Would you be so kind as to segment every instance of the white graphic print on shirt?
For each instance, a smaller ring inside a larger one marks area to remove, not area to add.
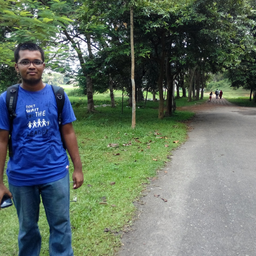
[[[45,118],[45,110],[40,112],[38,107],[37,109],[35,104],[32,105],[26,105],[26,109],[27,115],[28,113],[30,117],[35,116],[33,117],[40,117],[44,118],[42,120],[39,118],[37,120],[29,121],[27,125],[29,129],[44,127],[49,126],[49,121],[46,121]]]

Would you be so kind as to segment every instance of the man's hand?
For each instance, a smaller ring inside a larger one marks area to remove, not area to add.
[[[72,176],[73,180],[73,189],[76,189],[82,186],[84,180],[83,173],[82,171],[76,171],[75,169]]]
[[[3,183],[0,183],[0,202],[1,202],[4,195],[6,194],[10,197],[12,198],[12,194],[11,193]],[[1,210],[1,206],[0,208]]]

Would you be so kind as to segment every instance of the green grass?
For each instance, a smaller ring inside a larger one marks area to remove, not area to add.
[[[134,216],[135,208],[134,203],[140,196],[145,186],[167,162],[172,150],[185,142],[187,134],[187,127],[184,122],[192,117],[194,113],[177,111],[173,116],[162,120],[158,120],[158,102],[147,102],[145,107],[143,103],[136,111],[136,129],[131,129],[131,108],[125,106],[122,114],[121,101],[121,93],[116,93],[117,108],[99,107],[94,114],[87,114],[86,98],[69,96],[78,120],[73,124],[77,135],[79,148],[82,161],[85,181],[82,187],[77,190],[71,190],[71,200],[77,198],[77,202],[72,202],[70,207],[74,255],[114,255],[121,245],[120,239],[123,228],[131,224]],[[18,231],[18,222],[14,206],[0,211],[0,256],[18,255],[17,237]],[[41,256],[49,255],[48,250],[48,239],[49,235],[48,226],[43,208],[41,206],[39,225],[42,237],[42,245]],[[108,94],[95,95],[95,103],[99,105],[110,103]],[[195,104],[196,102],[188,103],[186,99],[179,99],[176,106],[181,106],[185,104]],[[5,175],[5,182],[8,182]]]
[[[246,107],[256,107],[256,103],[255,102],[254,103],[252,99],[251,101],[247,98],[249,97],[238,97],[236,98],[227,98],[228,101],[236,105]]]

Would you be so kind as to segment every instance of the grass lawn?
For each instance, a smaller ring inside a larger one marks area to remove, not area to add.
[[[70,207],[74,255],[114,255],[118,250],[121,244],[120,239],[123,228],[129,226],[132,222],[135,210],[134,202],[139,198],[145,186],[164,166],[169,160],[172,150],[185,142],[187,134],[187,127],[184,121],[193,117],[194,113],[177,111],[173,116],[162,120],[158,120],[158,102],[149,101],[136,110],[136,117],[137,123],[135,129],[131,129],[131,108],[125,106],[122,114],[121,92],[116,92],[117,108],[100,106],[104,104],[110,104],[109,94],[95,95],[95,105],[100,105],[94,114],[87,114],[86,97],[70,96],[77,119],[74,125],[78,140],[79,148],[82,161],[85,181],[83,186],[77,190],[71,190],[71,203]],[[17,239],[18,229],[18,222],[14,206],[0,211],[0,256],[18,255]],[[41,206],[39,225],[42,237],[42,246],[41,255],[48,255],[48,226],[43,208]],[[179,99],[176,106],[182,106],[198,103],[194,102],[188,103],[186,99]],[[73,170],[71,165],[70,177]],[[8,182],[5,175],[5,182]]]

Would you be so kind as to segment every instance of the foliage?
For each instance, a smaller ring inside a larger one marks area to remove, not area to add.
[[[56,71],[64,73],[72,79],[76,78],[85,94],[89,90],[91,96],[94,91],[99,92],[107,91],[110,84],[116,89],[123,89],[131,96],[130,69],[130,38],[129,31],[130,23],[129,10],[133,5],[134,13],[134,30],[136,71],[135,78],[138,92],[146,88],[154,92],[167,85],[166,65],[161,62],[165,58],[170,66],[170,77],[174,80],[182,76],[188,82],[190,71],[195,68],[202,77],[209,73],[223,72],[223,68],[230,71],[230,77],[234,86],[241,86],[253,89],[255,57],[255,3],[251,1],[229,0],[225,1],[195,0],[157,1],[141,0],[124,2],[119,0],[111,1],[73,0],[63,1],[59,0],[37,1],[32,0],[26,1],[9,1],[0,0],[1,14],[0,19],[1,23],[0,50],[4,53],[0,57],[0,64],[10,66],[12,62],[12,52],[17,42],[21,42],[29,39],[39,43],[46,48],[47,64]],[[204,86],[201,78],[200,87]]]
[[[229,80],[227,79],[222,79],[224,80],[216,81],[217,82],[213,81],[209,82],[207,85],[207,90],[209,91],[213,91],[213,93],[216,89],[223,90],[229,87],[231,86],[229,85],[231,85]]]

